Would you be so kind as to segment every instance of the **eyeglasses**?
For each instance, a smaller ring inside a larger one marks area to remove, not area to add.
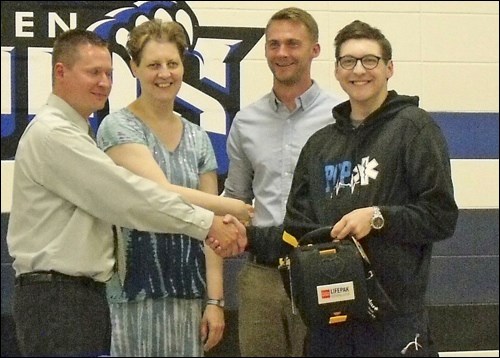
[[[358,61],[361,61],[362,66],[367,70],[371,70],[377,67],[379,62],[383,58],[378,56],[372,55],[366,55],[361,58],[357,58],[352,56],[343,56],[338,58],[337,61],[344,70],[350,70],[354,69]]]

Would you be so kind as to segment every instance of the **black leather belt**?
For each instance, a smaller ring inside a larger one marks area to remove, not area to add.
[[[275,263],[266,262],[266,261],[259,258],[258,256],[251,253],[249,253],[248,258],[249,261],[255,264],[273,268],[278,268],[278,264],[277,262]]]
[[[105,287],[105,283],[97,282],[92,279],[88,277],[80,276],[72,276],[64,274],[54,271],[41,271],[37,272],[26,273],[19,275],[15,280],[15,284],[19,286],[31,285],[36,284],[44,283],[63,282],[73,282],[85,285],[93,286],[97,288]]]

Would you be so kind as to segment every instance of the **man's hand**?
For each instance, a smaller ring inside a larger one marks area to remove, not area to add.
[[[335,239],[344,239],[344,238],[352,235],[358,240],[360,240],[369,234],[371,230],[370,221],[373,215],[373,207],[366,207],[364,208],[356,209],[345,215],[333,226],[331,233],[331,237]]]
[[[213,223],[206,240],[205,241],[210,248],[221,257],[228,257],[235,256],[243,252],[247,244],[246,230],[244,225],[231,215],[226,215],[225,217],[215,216]]]

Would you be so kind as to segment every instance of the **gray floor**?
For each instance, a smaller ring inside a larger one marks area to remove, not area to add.
[[[499,351],[497,350],[488,350],[486,351],[467,351],[459,352],[461,351],[453,352],[440,352],[439,355],[441,357],[499,357]]]

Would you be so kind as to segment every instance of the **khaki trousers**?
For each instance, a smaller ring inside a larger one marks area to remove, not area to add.
[[[246,262],[240,272],[238,283],[239,307],[239,340],[241,356],[246,357],[257,356],[296,357],[303,356],[303,346],[306,329],[298,313],[292,314],[291,302],[284,289],[280,274],[277,268],[269,267],[256,264],[250,262]]]

